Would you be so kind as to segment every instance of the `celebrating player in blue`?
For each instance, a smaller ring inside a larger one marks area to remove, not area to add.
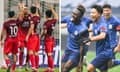
[[[68,37],[67,44],[62,60],[62,72],[70,72],[71,69],[77,66],[78,66],[78,65],[80,58],[80,49],[81,41],[84,41],[81,39],[88,38],[88,32],[85,32],[82,36],[81,38],[81,33],[87,30],[88,30],[88,26],[87,25],[89,24],[90,20],[88,18],[84,17],[83,16],[85,12],[85,10],[84,6],[80,5],[78,5],[74,11],[73,11],[71,16],[67,16],[62,18],[61,22],[62,24],[61,23],[61,28],[63,28],[67,27],[68,33]],[[85,45],[85,47],[84,45],[85,49],[89,46]],[[86,52],[86,50],[84,50],[84,53],[83,56]],[[77,72],[78,72],[79,69],[77,67]]]
[[[109,59],[110,61],[113,57],[113,53],[114,55],[113,50],[111,47],[110,42],[110,38],[108,32],[107,23],[106,25],[105,21],[101,16],[103,11],[101,6],[97,5],[93,5],[90,13],[91,20],[93,21],[93,25],[89,28],[91,28],[90,36],[89,37],[91,41],[96,41],[96,56],[88,66],[87,68],[88,72],[94,72],[95,68],[97,68],[102,71],[104,71],[108,69],[106,68],[102,68],[102,66],[107,65],[108,65]]]
[[[120,40],[118,41],[118,36],[117,36],[117,32],[118,30],[116,28],[120,26],[120,20],[118,18],[112,15],[112,9],[111,9],[111,5],[108,4],[106,4],[103,6],[103,14],[104,15],[103,18],[106,22],[107,23],[107,26],[109,31],[108,33],[110,38],[110,46],[111,46],[111,48],[113,48],[114,53],[116,53],[117,51],[119,51],[119,48],[120,48]],[[115,59],[115,56],[113,57],[113,60],[111,60],[111,62],[108,63],[111,63],[111,64],[108,65],[111,65],[111,66],[109,66],[110,68],[112,66],[120,65],[120,60],[117,59]],[[111,62],[112,62],[112,63]],[[112,64],[112,65],[111,64]],[[103,68],[104,68],[104,67]]]
[[[118,46],[119,48],[120,46],[118,42],[117,33],[116,27],[120,25],[120,20],[116,17],[112,15],[112,12],[111,5],[107,4],[106,3],[103,7],[103,14],[104,16],[103,17],[108,25],[109,32],[110,38],[110,44],[112,48],[117,48],[114,50],[115,54],[118,50]]]

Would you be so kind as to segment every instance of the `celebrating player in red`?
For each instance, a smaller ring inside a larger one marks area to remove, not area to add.
[[[50,10],[47,10],[46,13],[46,22],[44,23],[44,27],[43,32],[41,36],[41,39],[44,35],[46,37],[44,38],[45,44],[45,52],[47,53],[48,59],[48,64],[49,68],[43,72],[54,72],[54,68],[53,70],[54,66],[53,57],[52,58],[53,53],[54,41],[53,31],[56,23],[58,19],[58,15],[57,14],[54,10],[52,4],[50,7]],[[54,17],[53,19],[52,17],[52,13]]]
[[[40,22],[40,18],[38,14],[37,13],[37,7],[33,6],[32,6],[30,10],[31,10],[31,14],[30,27],[28,33],[26,37],[27,45],[29,53],[29,57],[32,67],[32,71],[34,71],[38,72],[39,64],[39,59],[38,52],[40,49],[39,50],[40,45],[40,41],[39,36],[36,31],[37,27],[37,26]]]
[[[17,22],[14,17],[15,16],[15,12],[13,11],[9,11],[8,13],[9,17],[8,21],[7,21],[4,23],[1,37],[0,44],[2,40],[4,37],[6,32],[6,37],[4,45],[4,56],[7,67],[7,72],[10,72],[11,65],[10,60],[8,56],[9,53],[12,53],[12,63],[13,61],[12,66],[12,72],[15,72],[16,62],[16,55],[18,51],[18,37],[17,39],[18,31],[18,26]]]
[[[24,6],[23,4],[19,4],[19,8],[20,12],[18,19],[19,25],[18,38],[19,36],[19,46],[20,50],[19,59],[19,67],[22,68],[23,57],[24,51],[24,47],[26,46],[25,39],[29,29],[30,25],[30,21],[31,17],[29,13],[28,12],[28,7]],[[25,69],[28,70],[27,65],[28,67],[28,61],[29,57],[27,53],[26,61],[26,65],[25,63],[26,67]]]

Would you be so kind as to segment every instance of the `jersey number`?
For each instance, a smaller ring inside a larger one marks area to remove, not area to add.
[[[10,31],[11,29],[10,34],[10,36],[13,37],[17,36],[18,28],[17,26],[10,26]]]

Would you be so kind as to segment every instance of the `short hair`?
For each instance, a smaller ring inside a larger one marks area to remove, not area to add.
[[[46,10],[46,12],[45,13],[47,17],[51,17],[52,15],[52,11],[50,10]]]
[[[8,17],[11,18],[15,16],[15,12],[13,11],[9,11],[8,13]]]
[[[86,11],[84,6],[80,4],[77,6],[78,11],[79,10],[82,16],[83,14],[84,16],[85,11]]]
[[[107,8],[111,9],[111,5],[109,4],[105,4],[104,3],[103,8]]]
[[[35,6],[32,6],[31,9],[30,9],[32,14],[35,14],[37,9]]]
[[[92,8],[95,8],[99,14],[102,14],[103,12],[103,10],[101,6],[99,5],[93,5]]]

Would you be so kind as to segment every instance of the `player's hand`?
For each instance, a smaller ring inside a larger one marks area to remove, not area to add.
[[[36,3],[35,3],[37,8],[40,9],[40,4],[37,0]]]
[[[120,47],[118,46],[117,45],[114,49],[114,53],[116,53],[120,51]]]
[[[94,40],[93,37],[89,37],[89,38],[92,42]]]
[[[52,4],[50,6],[50,10],[53,10],[54,8]]]

